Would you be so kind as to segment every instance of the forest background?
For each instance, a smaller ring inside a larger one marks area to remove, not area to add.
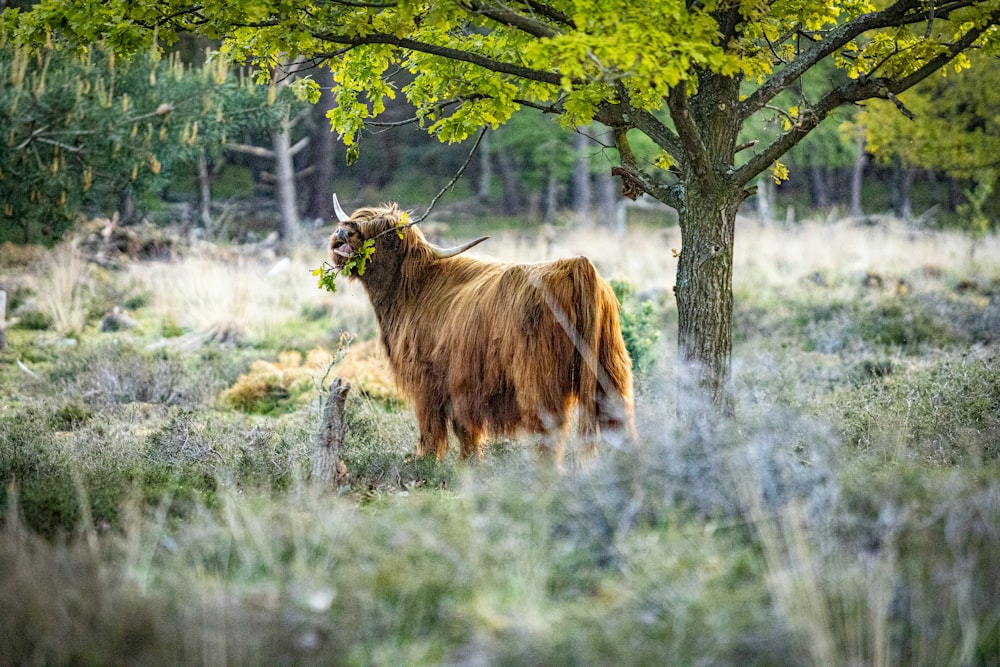
[[[443,144],[421,127],[403,98],[385,100],[386,110],[347,151],[327,121],[334,85],[329,71],[292,66],[268,85],[257,85],[253,71],[232,67],[205,41],[187,37],[172,51],[121,62],[97,43],[85,54],[52,46],[29,56],[5,32],[0,35],[0,115],[7,130],[0,162],[0,241],[52,244],[81,217],[114,217],[124,225],[146,220],[156,225],[181,222],[219,240],[253,240],[276,230],[282,240],[293,241],[302,223],[314,226],[332,218],[331,195],[336,190],[350,206],[395,200],[405,207],[424,208],[470,156],[467,145]],[[972,75],[946,70],[903,95],[904,109],[882,99],[837,111],[782,159],[788,177],[767,174],[758,179],[758,194],[744,203],[743,212],[768,221],[890,213],[918,226],[961,228],[979,237],[989,229],[999,202],[995,189],[1000,132],[995,111],[1000,69],[978,61]],[[677,216],[651,199],[626,212],[618,181],[610,172],[618,157],[608,129],[596,123],[566,133],[552,116],[527,110],[496,129],[487,131],[463,178],[442,205],[461,203],[466,214],[506,220],[508,226],[529,227],[544,222],[597,224],[620,230],[629,218],[664,224]],[[744,141],[764,141],[790,120],[779,110],[758,127],[745,127]],[[315,105],[296,96],[304,79],[314,79],[324,93]],[[643,164],[652,164],[658,151],[638,140],[634,149]],[[812,72],[799,86],[807,97],[811,78],[837,75],[836,71]]]

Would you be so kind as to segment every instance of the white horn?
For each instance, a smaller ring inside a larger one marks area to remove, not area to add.
[[[489,238],[487,235],[464,244],[450,248],[444,249],[432,246],[435,255],[440,258],[444,258],[453,257],[466,251]]]
[[[336,194],[334,193],[332,196],[334,209],[339,222],[346,222],[350,220],[350,218],[343,210],[339,202]]]

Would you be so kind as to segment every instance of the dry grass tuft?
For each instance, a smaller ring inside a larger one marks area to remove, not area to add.
[[[87,301],[93,289],[91,271],[85,260],[72,243],[64,243],[53,249],[45,262],[42,274],[38,279],[38,298],[40,309],[52,318],[52,329],[59,335],[79,334],[83,332],[87,319]]]
[[[350,382],[357,391],[373,398],[390,402],[400,402],[404,400],[397,388],[387,359],[379,344],[373,340],[352,345],[343,357],[330,371],[330,377],[339,376]]]

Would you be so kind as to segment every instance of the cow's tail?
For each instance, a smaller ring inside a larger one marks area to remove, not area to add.
[[[586,447],[592,451],[598,438],[617,446],[635,437],[632,366],[622,335],[618,300],[610,286],[598,276],[596,270],[588,260],[580,259],[574,273],[574,303],[578,308],[576,327],[578,334],[577,351],[580,370],[578,396],[580,413],[579,432]]]

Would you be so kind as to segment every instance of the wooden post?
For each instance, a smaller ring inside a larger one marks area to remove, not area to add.
[[[6,291],[0,289],[0,350],[4,349],[6,340],[5,335],[5,331],[6,323],[5,319],[6,301]]]
[[[323,419],[312,460],[312,480],[324,486],[341,486],[347,483],[348,475],[346,467],[339,456],[344,439],[346,426],[344,416],[346,397],[351,385],[337,377],[332,381],[323,413]]]

